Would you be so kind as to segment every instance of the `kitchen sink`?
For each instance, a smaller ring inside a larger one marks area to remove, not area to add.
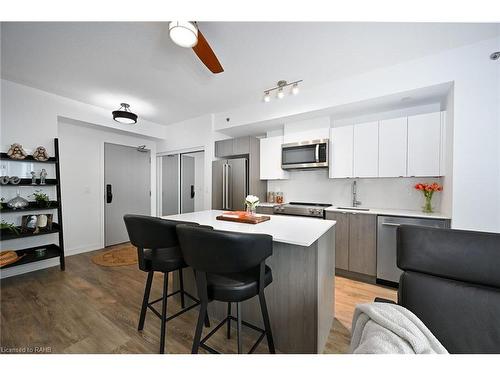
[[[353,207],[337,207],[337,209],[346,210],[364,211],[368,211],[371,209],[367,208]]]

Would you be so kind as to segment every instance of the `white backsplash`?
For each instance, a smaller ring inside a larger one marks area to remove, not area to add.
[[[352,206],[351,190],[353,179],[328,179],[328,170],[308,170],[304,171],[291,171],[289,180],[268,181],[268,191],[283,191],[285,202],[296,201],[322,203],[330,203],[337,206]],[[357,178],[357,199],[362,202],[361,207],[419,210],[423,207],[423,196],[421,192],[414,189],[414,185],[419,182],[434,182],[443,183],[443,178]],[[434,193],[433,204],[437,212],[441,211],[441,193]]]

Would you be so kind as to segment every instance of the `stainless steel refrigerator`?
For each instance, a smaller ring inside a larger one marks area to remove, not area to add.
[[[229,210],[244,210],[245,206],[244,202],[249,190],[248,183],[248,160],[245,158],[238,158],[236,159],[224,159],[213,161],[212,166],[212,209]]]

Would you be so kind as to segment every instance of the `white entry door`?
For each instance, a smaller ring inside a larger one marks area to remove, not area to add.
[[[150,172],[151,174],[150,157],[150,151],[127,146],[106,143],[104,149],[105,173],[104,184],[105,206],[105,246],[109,246],[130,241],[122,218],[126,214],[133,214],[150,215],[151,211]]]

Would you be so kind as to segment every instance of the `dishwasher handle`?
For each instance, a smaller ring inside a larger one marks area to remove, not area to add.
[[[396,227],[400,227],[401,225],[402,224],[392,223],[383,223],[381,224],[385,226]]]

